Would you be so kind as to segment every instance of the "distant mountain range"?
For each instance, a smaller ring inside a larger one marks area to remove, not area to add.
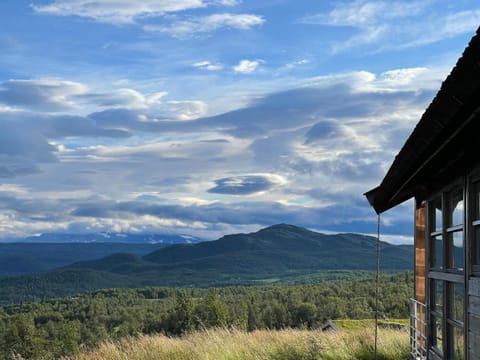
[[[119,287],[170,286],[212,286],[259,283],[330,270],[374,270],[376,265],[375,255],[376,239],[372,237],[358,234],[345,234],[327,235],[290,225],[281,224],[266,228],[255,233],[230,235],[224,236],[218,240],[193,244],[177,244],[161,248],[144,255],[129,253],[115,253],[98,260],[80,261],[46,273],[0,279],[0,303],[8,303],[14,301],[66,295],[103,288]],[[381,269],[386,270],[411,270],[413,265],[413,246],[395,245],[381,242]]]
[[[78,261],[87,260],[99,259],[115,253],[126,252],[141,256],[145,255],[162,247],[168,246],[168,244],[133,244],[100,242],[84,243],[80,242],[66,243],[41,243],[33,242],[31,243],[0,243],[0,276],[15,275],[22,275],[48,271],[71,264]]]
[[[200,238],[188,235],[166,234],[137,234],[117,233],[101,232],[103,233],[81,234],[57,233],[47,233],[36,236],[23,237],[19,238],[11,238],[4,240],[4,242],[29,243],[105,243],[144,244],[169,244],[192,243],[197,243],[205,240]]]
[[[134,234],[114,233],[80,234],[47,233],[42,235],[19,238],[12,238],[0,243],[0,276],[11,275],[19,275],[52,270],[78,261],[98,259],[115,253],[126,252],[142,256],[160,248],[174,244],[192,244],[204,241],[199,238],[187,235],[159,234]]]

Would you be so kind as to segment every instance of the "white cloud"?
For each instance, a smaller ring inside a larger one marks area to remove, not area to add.
[[[363,27],[380,23],[387,19],[391,19],[414,16],[421,13],[426,7],[428,3],[424,1],[410,2],[394,2],[357,0],[349,2],[338,2],[335,6],[328,14],[320,14],[304,17],[301,21],[305,23],[335,26],[340,26]]]
[[[256,71],[260,65],[261,64],[265,62],[262,60],[241,60],[237,65],[233,67],[234,72],[239,73],[246,74],[250,74]]]
[[[79,97],[92,105],[110,108],[141,109],[147,109],[153,106],[160,106],[164,97],[168,95],[168,92],[157,92],[150,94],[143,94],[137,90],[126,88],[122,88],[120,89],[114,90],[108,93],[89,93]]]
[[[243,1],[241,0],[213,0],[212,2],[215,4],[226,6],[235,6],[241,3]]]
[[[401,44],[401,48],[415,47],[433,43],[467,33],[473,33],[478,26],[480,17],[480,10],[473,11],[465,11],[432,18],[425,22],[409,26],[413,37]],[[398,32],[406,31],[406,29],[398,28]]]
[[[257,173],[259,174],[252,174],[228,177],[215,180],[216,185],[208,190],[209,193],[213,193],[229,195],[258,195],[271,190],[276,187],[284,185],[288,182],[284,177],[274,174]]]
[[[91,18],[95,21],[116,24],[123,24],[134,23],[136,19],[148,16],[159,16],[167,13],[176,12],[199,8],[207,6],[207,2],[202,0],[144,0],[140,1],[122,0],[57,0],[45,5],[31,5],[36,12],[53,15],[68,16],[72,15]]]
[[[474,32],[477,27],[480,16],[480,10],[466,11],[438,14],[434,6],[435,1],[428,0],[411,2],[395,1],[391,2],[381,1],[357,0],[353,1],[336,3],[330,12],[311,15],[303,18],[299,21],[306,24],[351,28],[352,35],[345,39],[339,40],[331,46],[331,50],[333,54],[364,46],[376,46],[371,50],[376,52],[388,50],[395,50],[425,45],[440,41],[470,32]]]
[[[287,64],[282,68],[284,69],[290,69],[310,63],[310,60],[306,59],[302,59],[300,60],[294,61]]]
[[[208,107],[207,104],[201,101],[168,101],[167,104],[167,111],[175,118],[181,120],[191,120],[199,118],[206,115],[208,111]]]
[[[387,25],[379,25],[377,26],[368,27],[361,31],[360,33],[349,38],[344,41],[333,44],[331,49],[333,54],[335,54],[346,50],[364,45],[374,44],[383,38],[387,34],[389,30]]]
[[[192,18],[187,20],[182,20],[176,21],[169,25],[148,25],[144,26],[144,31],[164,33],[174,37],[179,37],[179,38],[191,36],[193,34],[209,32],[223,28],[230,28],[243,30],[247,30],[264,23],[263,17],[251,14],[236,14],[225,13],[221,14],[215,14],[203,17]]]
[[[208,61],[199,61],[201,62],[197,62],[192,65],[194,67],[203,70],[212,71],[216,71],[221,70],[225,67],[222,64],[218,63],[212,63]]]
[[[78,82],[49,78],[41,78],[32,80],[9,80],[0,85],[0,102],[12,107],[16,107],[32,109],[37,109],[47,111],[62,111],[78,107],[78,106],[73,97],[85,94],[89,91],[88,87]]]

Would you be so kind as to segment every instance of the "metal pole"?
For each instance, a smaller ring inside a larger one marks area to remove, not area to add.
[[[379,305],[379,284],[380,262],[380,213],[377,216],[377,231],[376,254],[376,271],[375,294],[375,332],[374,355],[374,359],[377,360],[377,353],[378,331]]]

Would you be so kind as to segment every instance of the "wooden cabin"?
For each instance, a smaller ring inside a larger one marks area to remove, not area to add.
[[[375,211],[379,214],[411,198],[415,201],[414,217],[415,271],[414,297],[411,301],[411,349],[412,359],[480,359],[480,27],[469,44],[399,153],[379,186],[365,194]]]

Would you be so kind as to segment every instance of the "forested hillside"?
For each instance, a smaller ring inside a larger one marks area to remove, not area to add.
[[[26,303],[0,308],[0,360],[7,360],[13,351],[27,358],[57,358],[63,355],[76,353],[84,346],[91,347],[103,340],[116,339],[131,335],[162,333],[178,335],[191,330],[215,327],[234,327],[242,330],[297,328],[317,328],[327,319],[364,319],[374,317],[374,274],[360,274],[340,272],[332,274],[332,278],[345,278],[340,280],[324,281],[319,283],[290,286],[230,287],[211,289],[182,289],[164,288],[118,289],[103,290],[77,297],[71,297],[32,303]],[[410,272],[394,275],[385,275],[381,277],[380,298],[380,309],[382,316],[394,318],[406,318],[408,314],[408,301],[412,291],[413,276]]]
[[[76,294],[101,288],[159,286],[202,287],[259,284],[291,279],[323,271],[340,270],[374,270],[376,265],[375,256],[376,238],[357,234],[344,234],[326,235],[290,225],[280,224],[249,234],[239,234],[225,236],[216,241],[176,245],[163,248],[143,256],[124,253],[113,254],[99,260],[81,261],[47,273],[0,279],[0,305]],[[404,271],[412,268],[413,254],[413,246],[398,246],[382,242],[381,268],[385,270]]]

